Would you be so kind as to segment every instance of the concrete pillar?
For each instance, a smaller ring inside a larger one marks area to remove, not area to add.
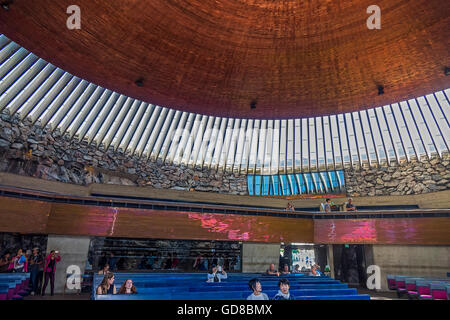
[[[73,265],[79,266],[82,274],[84,273],[89,249],[90,237],[69,236],[49,235],[47,245],[47,256],[51,250],[55,250],[60,251],[61,261],[57,264],[55,278],[55,294],[68,293],[76,293],[78,290],[70,290],[66,288],[66,271],[68,266]],[[46,294],[50,294],[50,283],[49,283],[46,290]]]
[[[254,243],[250,243],[244,242],[242,246],[242,272],[253,273],[265,272],[269,267],[271,263],[275,263],[275,268],[278,269],[278,266],[280,254],[280,244]]]
[[[331,245],[327,245],[327,263],[330,268],[330,277],[335,278],[334,264],[333,249],[333,245],[329,244]]]

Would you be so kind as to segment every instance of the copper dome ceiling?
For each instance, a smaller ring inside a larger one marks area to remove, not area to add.
[[[77,76],[104,87],[150,103],[185,111],[227,117],[279,119],[326,115],[370,108],[444,89],[450,87],[450,78],[444,75],[444,67],[450,65],[450,2],[438,0],[392,1],[375,1],[381,9],[381,30],[368,30],[366,8],[373,4],[372,0],[321,1],[218,0],[135,0],[119,1],[79,0],[75,2],[81,9],[81,30],[70,30],[66,27],[67,7],[75,3],[70,0],[46,0],[36,1],[14,0],[8,10],[0,9],[0,31],[38,56]],[[377,85],[384,85],[385,94],[378,95]],[[142,86],[135,85],[137,79],[142,79]],[[257,108],[249,108],[253,100]]]

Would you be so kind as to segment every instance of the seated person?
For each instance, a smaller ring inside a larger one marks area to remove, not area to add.
[[[106,275],[109,271],[110,267],[109,264],[105,264],[103,268],[104,269],[102,269],[97,273],[100,274]]]
[[[300,265],[296,264],[293,271],[292,272],[293,274],[300,273],[302,272],[299,270],[299,266]]]
[[[249,286],[253,293],[247,297],[247,300],[269,300],[267,294],[260,292],[262,291],[262,287],[260,282],[259,279],[255,278],[249,281]]]
[[[318,271],[319,267],[316,263],[312,268],[310,274],[309,272],[309,276],[321,276],[321,274],[319,270]]]
[[[283,269],[281,273],[282,274],[284,275],[292,273],[289,271],[289,267],[288,264],[285,264]]]
[[[269,269],[266,270],[266,274],[269,275],[274,275],[278,276],[281,274],[275,269],[275,265],[274,264],[270,264],[270,265]]]
[[[119,294],[137,294],[137,290],[133,283],[131,279],[127,279],[122,285],[119,290],[118,293]]]
[[[289,292],[290,285],[288,280],[284,278],[282,280],[281,278],[278,284],[278,285],[280,289],[276,295],[274,296],[272,300],[295,300],[295,297],[291,294]]]
[[[286,208],[286,211],[295,211],[295,209],[292,203],[289,202]]]
[[[207,282],[221,282],[222,279],[227,279],[227,273],[223,270],[221,266],[218,267],[214,265],[213,264],[210,273],[208,273],[207,278]]]
[[[328,198],[327,198],[325,203],[323,204],[322,205],[325,212],[330,212],[331,210],[331,200]]]
[[[100,284],[97,289],[97,294],[100,295],[111,294],[115,294],[117,293],[116,288],[114,284],[114,274],[110,272],[104,276],[104,278]]]
[[[354,199],[350,198],[349,197],[348,202],[346,205],[346,211],[357,211],[357,210],[354,204],[353,205],[353,200]]]

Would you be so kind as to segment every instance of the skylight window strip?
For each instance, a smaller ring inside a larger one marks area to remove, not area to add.
[[[419,103],[423,103],[424,106],[428,107],[429,112],[426,112],[424,107],[425,117],[431,132],[433,133],[438,149],[439,154],[441,157],[443,152],[449,152],[449,146],[447,142],[444,138],[443,132],[440,126],[444,123],[445,128],[448,129],[445,122],[441,123],[443,117],[439,110],[437,110],[430,105],[428,100],[426,97],[418,98]],[[441,117],[438,122],[439,115]],[[447,134],[446,138],[448,139],[449,137]]]
[[[271,155],[270,166],[270,174],[275,175],[273,174],[278,174],[280,161],[280,120],[274,120],[273,123],[273,130],[272,137],[273,135],[272,144],[272,150],[270,153],[269,158]]]
[[[316,130],[314,121],[316,120],[313,118],[308,118],[308,126],[309,128],[308,133],[309,149],[310,169],[311,171],[319,169],[318,168],[317,145],[317,141],[315,132]]]
[[[426,95],[425,98],[429,107],[431,110],[434,119],[441,136],[444,140],[447,150],[448,151],[450,151],[449,149],[450,143],[450,128],[444,114],[443,113],[436,100],[434,95]]]
[[[203,167],[208,168],[210,168],[213,160],[213,152],[214,152],[217,141],[222,120],[219,116],[214,119],[214,122],[210,136],[210,137],[209,141],[205,141],[207,142],[206,152],[205,157],[203,163]]]
[[[316,117],[314,118],[315,122],[315,128],[316,144],[318,169],[322,170],[326,170],[325,152],[325,148],[323,132],[322,123],[322,117]]]
[[[271,156],[273,145],[273,120],[267,120],[267,126],[265,142],[265,149],[264,147],[265,152],[263,154],[263,159],[262,174],[266,175],[270,175]]]
[[[241,119],[235,119],[234,124],[234,126],[231,132],[231,138],[230,140],[227,154],[225,158],[224,169],[227,172],[232,172],[234,163],[237,145],[237,144],[239,137]]]
[[[241,121],[238,136],[238,141],[236,149],[236,154],[235,158],[233,162],[232,170],[235,174],[240,172],[241,163],[243,155],[243,152],[246,136],[247,119],[241,119]]]
[[[256,167],[257,157],[258,151],[259,133],[261,122],[261,120],[257,119],[255,119],[253,128],[251,144],[249,147],[250,149],[249,158],[248,173],[251,174],[255,174],[256,172]]]
[[[82,82],[81,78],[73,77],[69,82],[53,101],[52,100],[50,104],[45,112],[39,117],[39,121],[41,122],[41,126],[45,127],[48,123],[53,122],[52,120],[56,118],[56,115],[63,111],[68,103],[73,104],[74,100],[74,91],[76,95],[80,95],[82,91],[80,85]],[[57,126],[51,123],[51,126],[53,129]]]
[[[330,128],[331,130],[331,136],[333,148],[333,152],[334,166],[337,170],[337,168],[341,168],[341,170],[344,166],[344,164],[342,154],[342,149],[340,141],[338,122],[337,115],[333,115],[329,117]]]
[[[113,108],[111,112],[107,112],[105,120],[101,123],[99,127],[98,132],[94,135],[89,136],[88,143],[90,144],[94,139],[98,147],[99,146],[102,145],[103,141],[105,138],[106,134],[110,129],[114,120],[115,120],[121,110],[127,99],[127,97],[123,95],[118,95],[117,100],[113,104]],[[74,103],[71,103],[66,106],[72,105]],[[79,94],[75,95],[79,97]]]
[[[434,92],[433,94],[440,109],[444,116],[447,123],[447,126],[449,126],[450,116],[450,103],[444,91]]]
[[[287,122],[287,142],[286,163],[286,171],[289,173],[294,173],[294,149],[295,151],[294,142],[295,142],[294,138],[294,134],[295,128],[293,119],[288,119]],[[298,144],[301,145],[301,140],[298,140]],[[300,153],[299,151],[299,156],[301,159]]]
[[[45,95],[37,104],[31,111],[28,116],[30,117],[34,124],[48,109],[48,107],[54,100],[63,90],[66,86],[74,77],[66,72],[51,88]],[[76,83],[72,83],[69,89],[70,91],[74,88]]]
[[[281,120],[280,123],[280,131],[279,152],[279,169],[279,173],[283,174],[287,173],[286,161],[287,157],[286,153],[288,141],[287,143],[287,120]]]
[[[134,149],[132,149],[132,154],[137,154],[140,158],[145,153],[148,158],[150,148],[153,148],[157,136],[160,132],[161,127],[166,119],[166,113],[168,112],[163,110],[167,108],[165,108],[155,105],[150,105],[151,111],[149,117],[143,128],[143,131],[140,135],[139,140]]]
[[[217,171],[219,167],[220,158],[222,150],[222,147],[224,143],[226,129],[227,127],[228,119],[226,118],[221,118],[221,122],[219,131],[217,137],[216,144],[213,146],[214,150],[214,154],[211,163],[211,168],[215,169]]]
[[[395,118],[393,113],[390,107],[390,105],[386,105],[382,107],[383,114],[386,120],[386,122],[388,126],[388,131],[390,134],[392,142],[394,146],[397,157],[397,159],[400,163],[400,160],[406,159],[406,153],[404,149],[403,143],[400,137],[397,126],[395,122]]]
[[[294,129],[294,137],[293,135],[294,143],[293,147],[294,151],[294,158],[293,160],[294,172],[301,172],[307,168],[308,168],[308,160],[307,149],[308,151],[307,142],[308,144],[307,137],[307,133],[305,137],[302,132],[307,130],[307,125],[303,126],[303,120],[306,122],[306,119],[296,119],[294,121],[295,126]],[[304,168],[302,162],[302,157],[306,157],[306,163]],[[306,150],[305,148],[306,145]]]
[[[323,118],[322,116],[322,126],[324,139],[325,151],[326,168],[334,170],[335,168],[334,159],[333,142],[331,136],[331,131],[330,120],[328,116],[324,116]]]
[[[361,127],[363,131],[363,135],[369,158],[369,165],[371,166],[376,165],[380,162],[379,161],[378,155],[376,151],[375,142],[372,132],[371,127],[368,116],[366,110],[362,111],[359,111],[359,117],[361,121]]]
[[[153,128],[155,121],[155,116],[153,122],[151,122],[152,117],[155,113],[159,113],[154,105],[146,103],[144,109],[144,114],[141,118],[137,116],[138,121],[135,132],[132,136],[131,140],[125,150],[129,150],[131,155],[140,154],[139,149],[137,153],[136,151],[139,145],[141,145],[147,142],[147,138],[148,134],[143,134],[145,129],[146,131],[149,127]]]
[[[254,120],[252,119],[248,119],[247,122],[247,126],[245,132],[243,149],[240,168],[240,173],[245,174],[249,173],[248,172],[248,168],[250,155],[251,150],[253,133],[254,127],[253,128]]]
[[[297,155],[296,153],[295,166],[296,172],[298,167],[297,165],[298,163],[301,167],[301,168],[299,172],[307,172],[310,170],[310,166],[309,143],[309,132],[308,121],[305,117],[305,119],[301,119],[298,121],[301,121],[300,132],[299,130],[297,134],[297,126],[296,128],[296,132],[295,139],[300,139],[298,140],[302,142],[301,149],[301,158],[297,159]]]
[[[409,162],[413,157],[417,157],[409,131],[399,105],[400,104],[396,103],[391,105],[392,113],[393,111],[394,121],[399,131],[399,137],[402,142],[403,148],[406,153]]]
[[[405,125],[410,140],[413,148],[415,158],[419,160],[421,155],[426,153],[424,148],[423,143],[417,131],[416,125],[412,117],[411,112],[407,103],[404,101],[399,103],[399,110]]]
[[[231,141],[233,133],[234,124],[236,119],[230,118],[228,120],[221,152],[220,155],[218,166],[219,170],[221,170],[225,171],[225,167],[228,154],[228,153],[230,149]]]
[[[46,65],[44,61],[39,58],[21,77],[2,94],[0,96],[0,110],[3,110],[9,103],[20,95],[33,81],[38,74],[43,70]]]
[[[364,163],[369,163],[369,157],[366,143],[364,134],[361,123],[361,120],[358,112],[352,112],[351,115],[352,121],[352,125],[354,129],[357,145],[358,152],[361,165]]]
[[[80,126],[83,122],[87,116],[98,100],[105,91],[105,89],[97,86],[94,92],[89,98],[86,103],[79,107],[82,109],[80,111],[76,113],[74,119],[68,128],[68,133],[71,139],[72,138],[73,138],[79,129]]]
[[[35,55],[29,54],[17,65],[7,74],[0,78],[0,95],[3,95],[7,89],[17,81],[19,81],[22,76],[39,60]],[[3,69],[0,69],[0,73],[1,71]]]
[[[163,145],[166,140],[170,146],[170,141],[174,133],[173,131],[178,123],[181,116],[181,111],[170,109],[165,119],[164,118],[164,123],[161,132],[156,133],[157,137],[155,144],[152,149],[150,146],[145,146],[148,147],[147,158],[155,162],[159,160],[159,161],[164,162],[168,151],[168,147],[163,150]]]
[[[383,109],[380,107],[376,108],[375,109],[375,113],[378,125],[380,129],[381,135],[385,149],[387,153],[388,165],[392,161],[399,161],[396,159],[398,159],[395,148],[393,147],[393,143],[387,124],[384,116]]]
[[[164,164],[172,164],[177,152],[177,150],[181,141],[184,128],[189,114],[186,112],[182,112],[179,118],[175,124],[175,127],[171,127],[169,131],[170,134],[165,137],[164,143],[160,154],[164,160]],[[160,158],[160,156],[157,157]]]
[[[145,129],[143,139],[139,143],[137,147],[136,152],[140,158],[144,157],[148,159],[151,155],[151,151],[152,151],[156,143],[158,137],[162,132],[162,126],[166,123],[168,116],[169,112],[168,108],[164,108],[159,106],[155,106],[155,109],[151,116],[149,124]]]
[[[191,113],[187,113],[188,115],[187,120],[184,126],[185,127],[180,127],[180,131],[179,133],[181,138],[176,149],[173,159],[171,162],[176,165],[177,165],[181,164],[181,160],[186,150],[186,148],[187,142],[191,135],[193,124],[194,126],[194,120],[195,114]],[[175,139],[172,143],[171,149],[175,147],[174,142],[179,141]]]
[[[80,141],[84,138],[89,129],[91,128],[92,124],[98,116],[102,109],[104,109],[106,102],[110,99],[112,95],[112,91],[108,90],[104,90],[101,96],[95,103],[92,109],[88,112],[86,117],[85,119],[80,126],[78,133]]]
[[[437,153],[436,147],[426,126],[425,121],[420,112],[419,107],[415,99],[409,99],[408,102],[409,108],[418,128],[418,130],[422,139],[428,158],[432,157],[432,154]]]
[[[352,123],[351,114],[345,112],[344,117],[344,123],[346,130],[346,134],[349,147],[351,164],[353,166],[358,165],[360,164],[360,160],[358,151],[358,147],[356,141],[355,134]]]
[[[0,34],[0,50],[1,50],[10,43],[13,42],[5,36],[6,35]]]
[[[76,117],[81,111],[85,104],[94,93],[98,87],[92,84],[88,84],[87,82],[81,87],[73,91],[77,94],[71,96],[70,100],[66,101],[63,108],[60,111],[53,121],[56,127],[59,127],[61,134],[65,134],[72,124]],[[86,84],[88,86],[84,86]]]
[[[87,133],[88,140],[88,144],[92,144],[92,141],[96,141],[95,138],[99,133],[100,130],[102,126],[105,122],[108,116],[112,111],[114,106],[118,100],[120,96],[117,92],[113,92],[110,96],[103,108],[101,110],[99,114],[95,119],[93,123]],[[97,148],[101,145],[97,144]]]
[[[378,120],[377,116],[374,109],[370,109],[366,111],[368,117],[371,130],[373,139],[375,144],[375,148],[377,155],[379,164],[381,165],[384,164],[388,164],[389,162],[387,155],[386,145],[384,144],[384,140]]]
[[[131,124],[140,108],[142,105],[142,101],[136,99],[133,103],[131,108],[127,114],[124,121],[120,126],[118,131],[111,144],[112,145],[114,146],[114,150],[122,150],[125,154],[126,150],[123,146],[123,141],[127,138],[128,134],[130,131]]]
[[[198,130],[197,131],[196,136],[194,141],[194,145],[189,158],[188,164],[191,168],[195,168],[196,163],[200,153],[202,151],[201,148],[202,142],[204,138],[206,126],[210,117],[205,115],[201,115],[201,118]]]
[[[342,114],[338,114],[340,115],[337,115],[338,128],[338,132],[340,140],[340,142],[342,150],[342,155],[344,167],[351,164],[350,154],[348,142],[348,137],[345,122],[344,115]]]
[[[9,43],[3,46],[2,47],[0,51],[0,69],[2,68],[5,61],[11,57],[17,52],[20,50],[22,55],[28,53],[25,49],[21,48],[17,43],[13,42],[9,42]]]
[[[265,148],[266,144],[265,141],[267,133],[267,120],[261,120],[261,124],[259,138],[258,149],[256,167],[255,172],[258,173],[262,173],[263,166],[265,153]]]
[[[22,48],[20,48],[10,56],[1,64],[0,69],[0,85],[4,85],[5,81],[10,81],[7,79],[14,79],[14,73],[16,73],[22,69],[25,68],[35,59],[37,60],[37,57]]]
[[[193,114],[193,118],[194,118],[191,128],[189,129],[189,133],[187,139],[186,137],[186,142],[183,155],[181,159],[181,163],[186,166],[187,166],[190,158],[193,151],[193,146],[195,142],[195,140],[197,136],[198,130],[200,126],[202,115],[198,114]]]

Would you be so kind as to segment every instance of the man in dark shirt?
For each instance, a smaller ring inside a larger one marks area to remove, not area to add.
[[[271,275],[275,275],[279,276],[281,274],[275,269],[275,265],[274,264],[270,264],[270,265],[269,269],[266,270],[266,274]]]
[[[33,295],[37,292],[38,284],[38,277],[40,269],[43,263],[43,258],[41,254],[40,255],[39,250],[38,248],[34,248],[31,257],[29,258],[30,278],[31,278],[32,290],[31,295]]]
[[[3,258],[0,259],[0,272],[8,272],[8,269],[11,262],[11,256],[10,252],[6,252],[3,257]]]
[[[349,197],[348,202],[346,205],[346,211],[357,211],[355,206],[353,205],[352,201],[353,201],[351,197],[350,199]]]

